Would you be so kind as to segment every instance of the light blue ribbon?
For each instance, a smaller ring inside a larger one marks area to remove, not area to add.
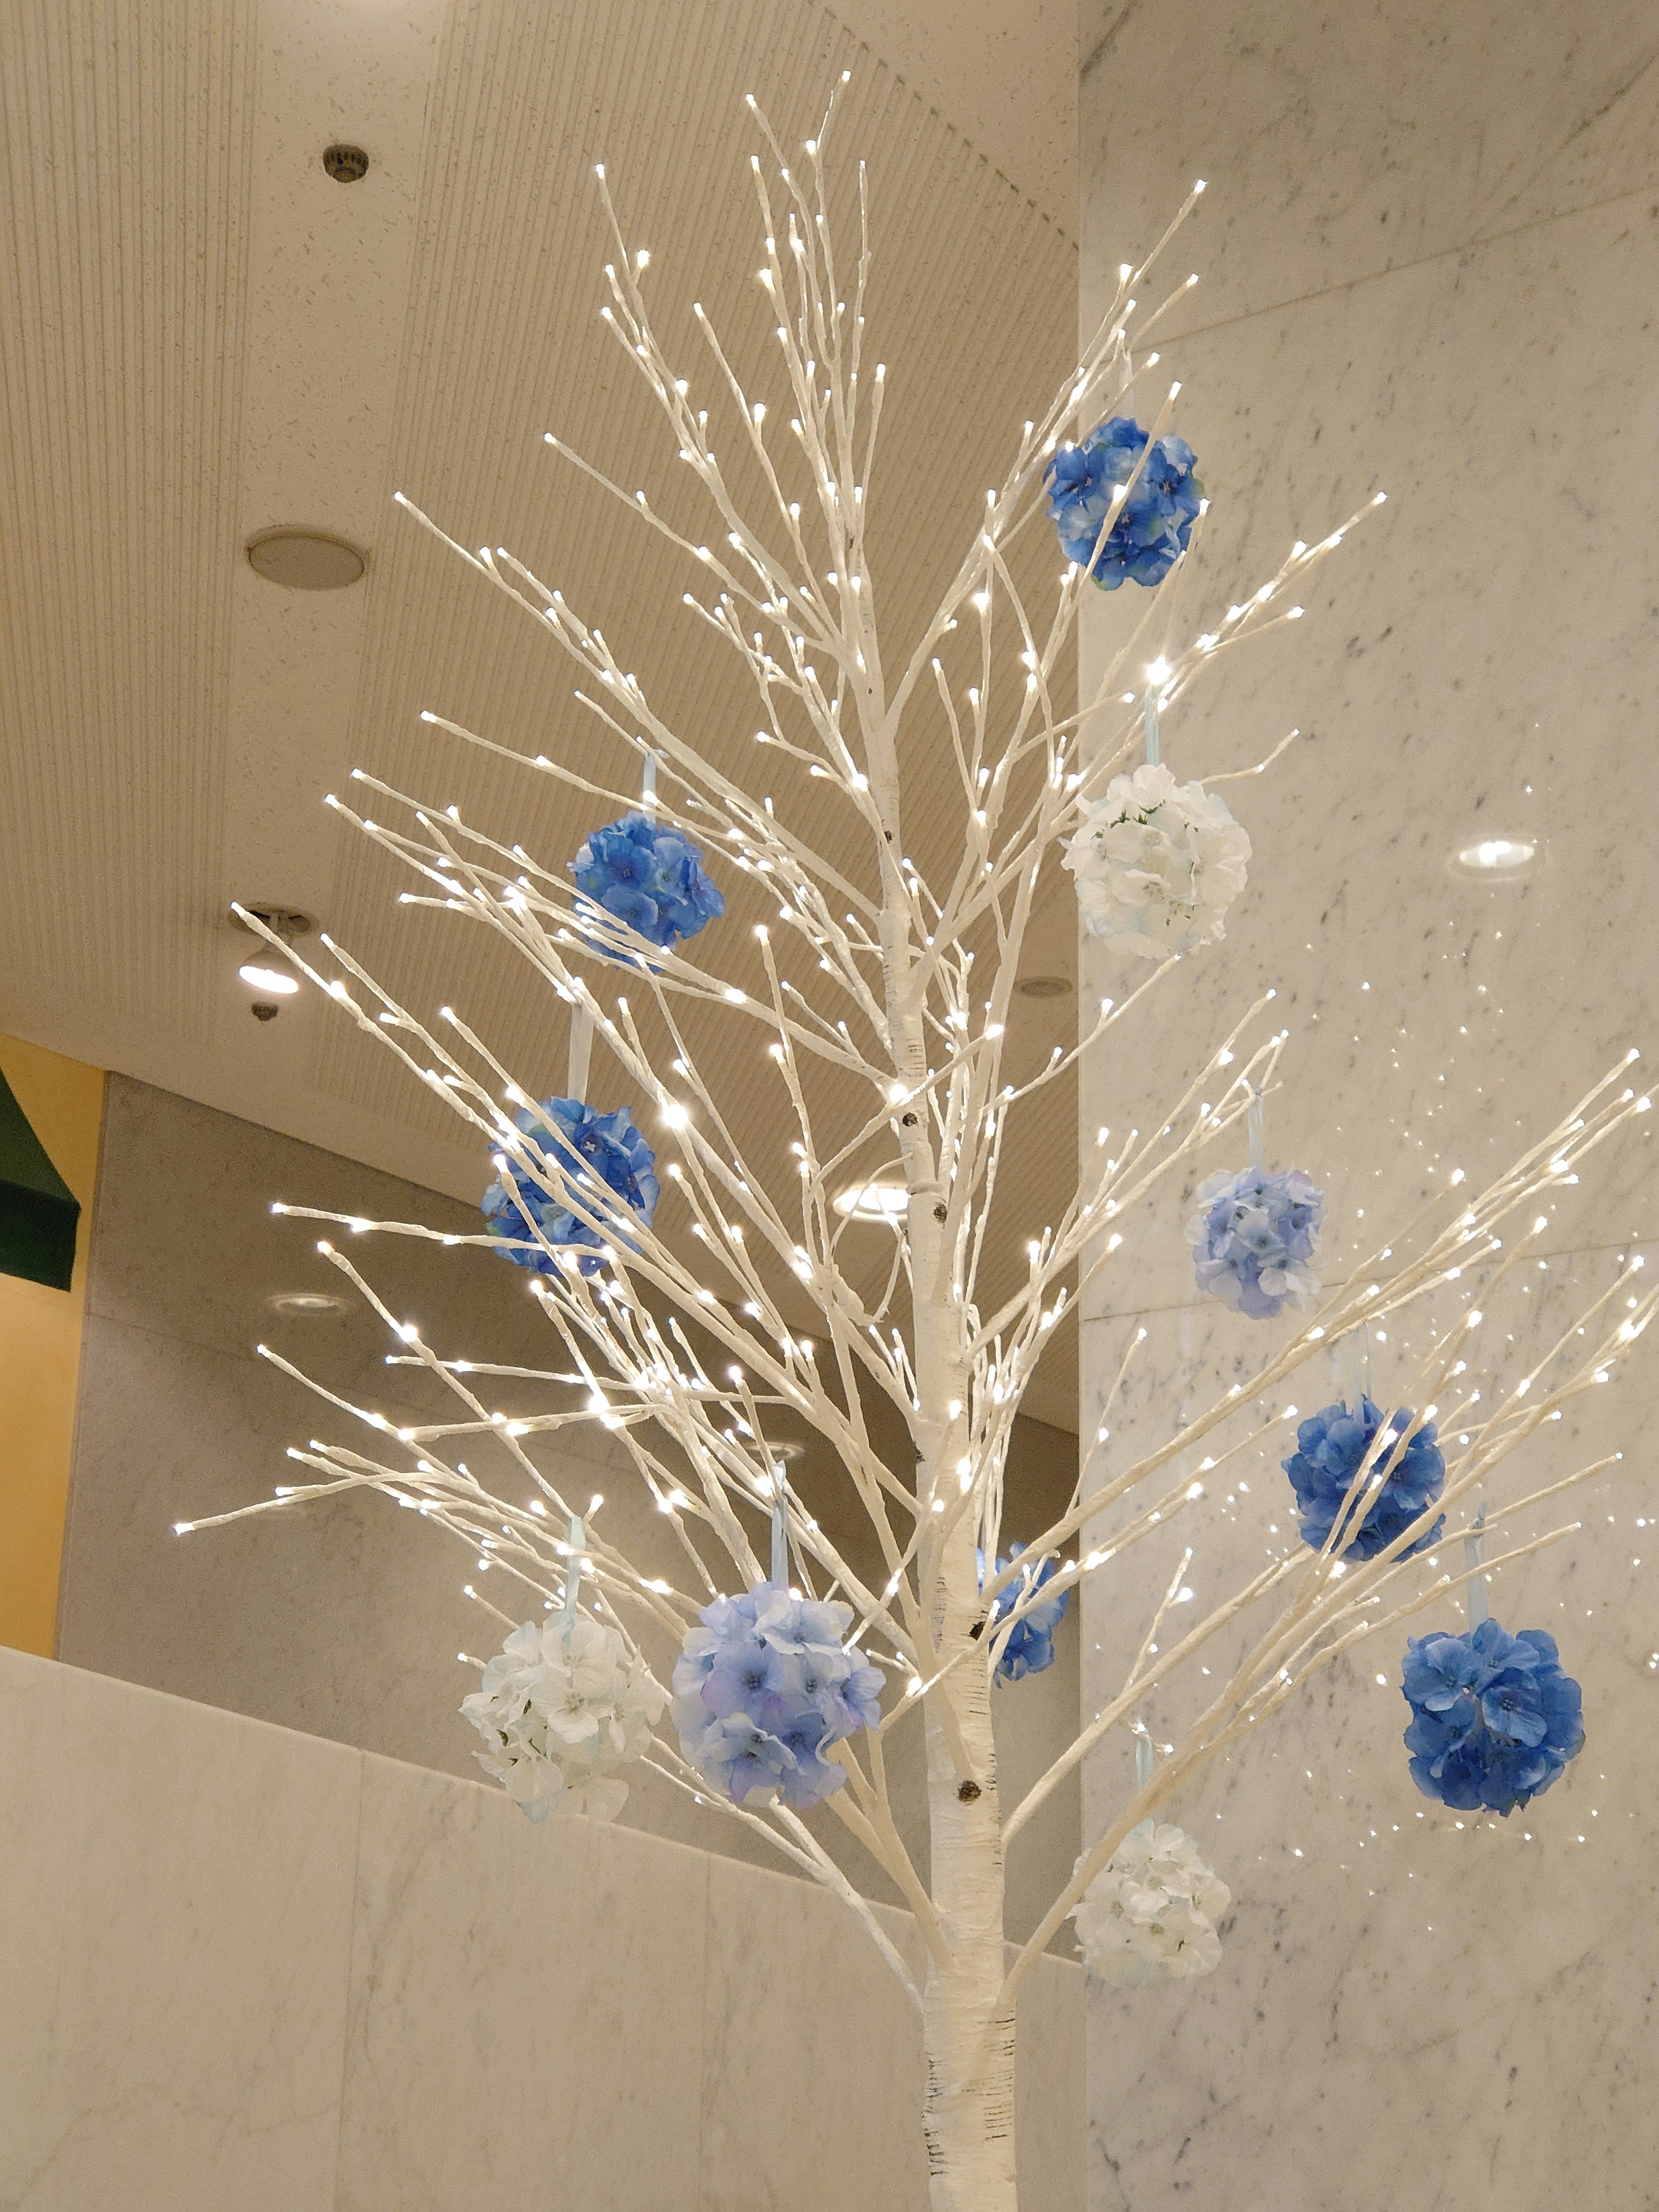
[[[1485,1577],[1476,1571],[1481,1566],[1483,1555],[1481,1532],[1486,1521],[1486,1507],[1483,1502],[1464,1540],[1465,1564],[1474,1577],[1465,1584],[1466,1613],[1470,1634],[1490,1618]]]
[[[1249,1085],[1251,1094],[1247,1121],[1251,1168],[1258,1171],[1266,1170],[1263,1095],[1261,1085],[1252,1081]]]
[[[1143,1790],[1152,1781],[1156,1770],[1156,1753],[1149,1734],[1143,1726],[1136,1734],[1135,1750],[1137,1787]]]
[[[775,1586],[787,1590],[789,1573],[787,1496],[782,1475],[775,1474],[775,1502],[773,1509],[771,1533],[771,1580]]]
[[[1344,1348],[1347,1373],[1346,1396],[1347,1403],[1357,1418],[1361,1416],[1364,1400],[1371,1394],[1371,1370],[1370,1324],[1366,1320],[1344,1340]]]
[[[568,1652],[570,1647],[578,1612],[585,1533],[581,1518],[572,1516],[568,1524],[568,1553],[562,1625],[562,1639]]]

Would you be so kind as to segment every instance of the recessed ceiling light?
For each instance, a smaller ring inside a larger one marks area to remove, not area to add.
[[[1458,846],[1454,854],[1455,865],[1463,872],[1486,878],[1512,877],[1524,871],[1536,857],[1537,847],[1532,840],[1505,836],[1490,836]]]
[[[256,988],[279,996],[294,995],[300,988],[299,980],[287,972],[252,963],[246,963],[238,969],[240,979]]]
[[[343,1313],[347,1310],[348,1302],[343,1297],[320,1291],[303,1291],[273,1294],[264,1302],[270,1310],[284,1316],[300,1317],[316,1317]]]
[[[334,533],[300,526],[280,526],[258,532],[248,541],[246,550],[250,564],[260,576],[287,588],[319,591],[343,588],[360,580],[366,571],[367,554]]]
[[[902,1219],[908,1207],[908,1194],[902,1186],[874,1183],[845,1189],[834,1200],[835,1210],[841,1214],[860,1219],[893,1222]]]
[[[1075,988],[1066,976],[1055,975],[1036,975],[1020,978],[1016,981],[1015,989],[1021,995],[1036,1000],[1050,1000],[1070,994]]]

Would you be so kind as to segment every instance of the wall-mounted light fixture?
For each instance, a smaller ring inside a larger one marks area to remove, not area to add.
[[[238,965],[238,977],[257,994],[249,1008],[255,1018],[264,1024],[273,1020],[281,1010],[279,1002],[299,993],[300,979],[289,970],[256,958]],[[242,902],[245,911],[261,921],[285,946],[311,932],[314,926],[312,917],[294,908]],[[230,919],[238,928],[258,935],[234,908]]]
[[[908,1209],[908,1194],[904,1187],[882,1183],[873,1183],[846,1188],[833,1200],[836,1212],[857,1219],[892,1223],[902,1221]]]

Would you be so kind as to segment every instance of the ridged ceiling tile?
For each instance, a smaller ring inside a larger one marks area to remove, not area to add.
[[[755,704],[745,671],[679,604],[700,573],[543,444],[550,427],[627,488],[640,484],[696,538],[708,533],[653,404],[598,318],[609,243],[591,170],[602,158],[630,242],[651,247],[650,295],[664,335],[719,423],[720,403],[690,310],[701,299],[748,389],[774,397],[772,313],[757,283],[760,236],[748,165],[757,139],[740,95],[752,89],[787,146],[812,132],[842,68],[853,69],[830,140],[848,253],[856,159],[869,158],[875,256],[868,327],[890,380],[872,501],[872,572],[890,653],[904,649],[952,568],[1023,422],[1064,374],[1073,344],[1075,269],[1072,244],[826,15],[786,0],[683,6],[668,67],[652,0],[629,4],[495,7],[453,17],[428,113],[420,225],[389,477],[463,543],[507,545],[611,636],[666,716],[721,764],[765,780],[836,866],[868,877],[867,832],[750,743]],[[356,757],[376,775],[563,863],[605,810],[420,724],[428,706],[530,756],[543,750],[599,777],[625,777],[621,749],[574,701],[574,672],[540,629],[407,521],[387,527],[352,726]],[[453,1001],[530,1084],[560,1081],[564,1015],[488,933],[461,921],[397,908],[404,878],[380,854],[348,839],[330,905],[331,925],[407,1005],[423,1014]],[[318,1033],[316,1081],[353,1105],[439,1132],[447,1116],[390,1057],[338,1023]],[[1070,1085],[1028,1111],[1029,1132],[1008,1163],[1000,1210],[1021,1247],[1073,1141]],[[949,863],[955,804],[933,805],[933,775],[947,773],[942,728],[921,712],[906,739],[914,808],[906,839],[921,865]],[[732,1133],[760,1160],[782,1147],[776,1099],[745,1082]],[[1058,570],[1052,544],[1029,532],[1021,582],[1039,599]],[[707,937],[711,965],[747,957],[745,927]],[[739,883],[732,920],[750,920],[748,887]]]
[[[255,46],[252,0],[203,9],[187,0],[0,9],[0,91],[9,250],[0,262],[0,404],[4,410],[9,471],[0,508],[0,799],[8,858],[0,875],[0,928],[9,965],[37,1001],[94,998],[131,1020],[199,1040],[210,1024],[211,976],[178,952],[180,936],[216,896],[234,521],[246,278],[246,178]]]

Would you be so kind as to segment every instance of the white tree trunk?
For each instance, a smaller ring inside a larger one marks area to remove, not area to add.
[[[949,1966],[931,1962],[924,1992],[924,2035],[927,2072],[924,2114],[933,2212],[1016,2212],[1013,2009],[998,2008],[1006,1969],[1003,1936],[1003,1856],[988,1683],[984,1668],[970,1664],[958,1669],[950,1686],[962,1685],[952,1702],[972,1773],[959,1776],[957,1751],[930,1698],[927,1736],[933,1894],[952,1956]]]

